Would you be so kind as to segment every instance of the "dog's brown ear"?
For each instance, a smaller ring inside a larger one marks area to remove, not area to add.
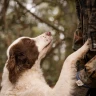
[[[15,53],[11,53],[9,58],[7,62],[7,68],[9,71],[9,79],[11,82],[12,83],[16,83],[19,77],[24,70],[29,69],[32,67],[32,63],[31,65],[26,55],[25,54],[25,53],[17,51]]]

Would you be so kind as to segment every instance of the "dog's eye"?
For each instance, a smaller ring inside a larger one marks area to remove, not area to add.
[[[27,38],[26,38],[24,39],[23,40],[24,44],[30,44],[31,42],[31,40]]]
[[[30,46],[32,46],[30,47],[34,46],[35,43],[34,40],[27,38],[25,38],[21,41],[23,41],[24,46],[28,46],[26,47]]]

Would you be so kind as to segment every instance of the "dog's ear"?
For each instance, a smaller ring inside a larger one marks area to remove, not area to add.
[[[26,51],[25,53],[18,51],[14,52],[16,53],[11,53],[7,62],[7,68],[9,71],[9,79],[12,83],[16,83],[16,82],[18,79],[20,75],[24,70],[29,69],[31,68],[33,64],[32,65],[32,61],[31,63],[30,61],[26,55]]]
[[[26,56],[21,52],[15,51],[15,53],[11,52],[9,58],[7,62],[7,68],[9,71],[9,79],[12,83],[16,83],[16,82],[18,79],[21,73],[26,69],[30,68],[30,63],[29,65],[28,60]]]

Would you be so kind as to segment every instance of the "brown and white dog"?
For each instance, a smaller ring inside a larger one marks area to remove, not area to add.
[[[71,95],[75,92],[76,78],[76,72],[77,74],[76,68],[76,64],[77,60],[83,57],[89,49],[89,41],[88,41],[79,49],[75,52],[68,56],[63,65],[59,79],[54,88],[50,88],[46,82],[43,75],[42,71],[40,67],[40,63],[42,59],[43,58],[44,58],[46,54],[51,47],[52,43],[52,37],[50,32],[47,32],[35,38],[23,37],[21,37],[13,42],[9,47],[7,51],[7,55],[8,59],[4,67],[1,84],[2,88],[0,94],[0,96],[73,96]]]
[[[51,46],[52,44],[52,37],[50,32],[47,32],[37,37],[33,38],[25,37],[21,37],[13,42],[9,47],[7,51],[8,60],[7,61],[5,65],[3,74],[2,78],[2,82],[1,84],[2,88],[1,91],[0,96],[17,96],[18,92],[20,96],[25,96],[21,93],[23,93],[29,90],[30,91],[29,89],[31,89],[33,92],[31,96],[36,96],[38,95],[34,95],[38,93],[38,91],[43,90],[47,87],[50,87],[48,86],[47,86],[43,88],[43,82],[45,85],[45,80],[44,80],[40,66],[40,62],[41,60],[45,55]],[[42,86],[42,88],[39,87]],[[27,94],[26,96],[28,96]],[[41,89],[38,89],[39,88]]]

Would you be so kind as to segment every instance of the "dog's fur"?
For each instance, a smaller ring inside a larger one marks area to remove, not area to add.
[[[2,82],[1,84],[2,88],[1,91],[0,96],[70,96],[74,93],[76,78],[75,80],[76,74],[76,63],[78,59],[82,58],[83,55],[85,55],[89,48],[88,45],[88,41],[77,51],[71,54],[65,61],[58,81],[54,88],[50,88],[46,82],[43,75],[42,76],[42,71],[40,67],[40,63],[42,59],[42,57],[43,59],[50,48],[52,44],[52,36],[48,32],[34,38],[25,37],[21,37],[12,43],[9,47],[7,51],[8,60],[7,61],[4,67],[2,78]]]

